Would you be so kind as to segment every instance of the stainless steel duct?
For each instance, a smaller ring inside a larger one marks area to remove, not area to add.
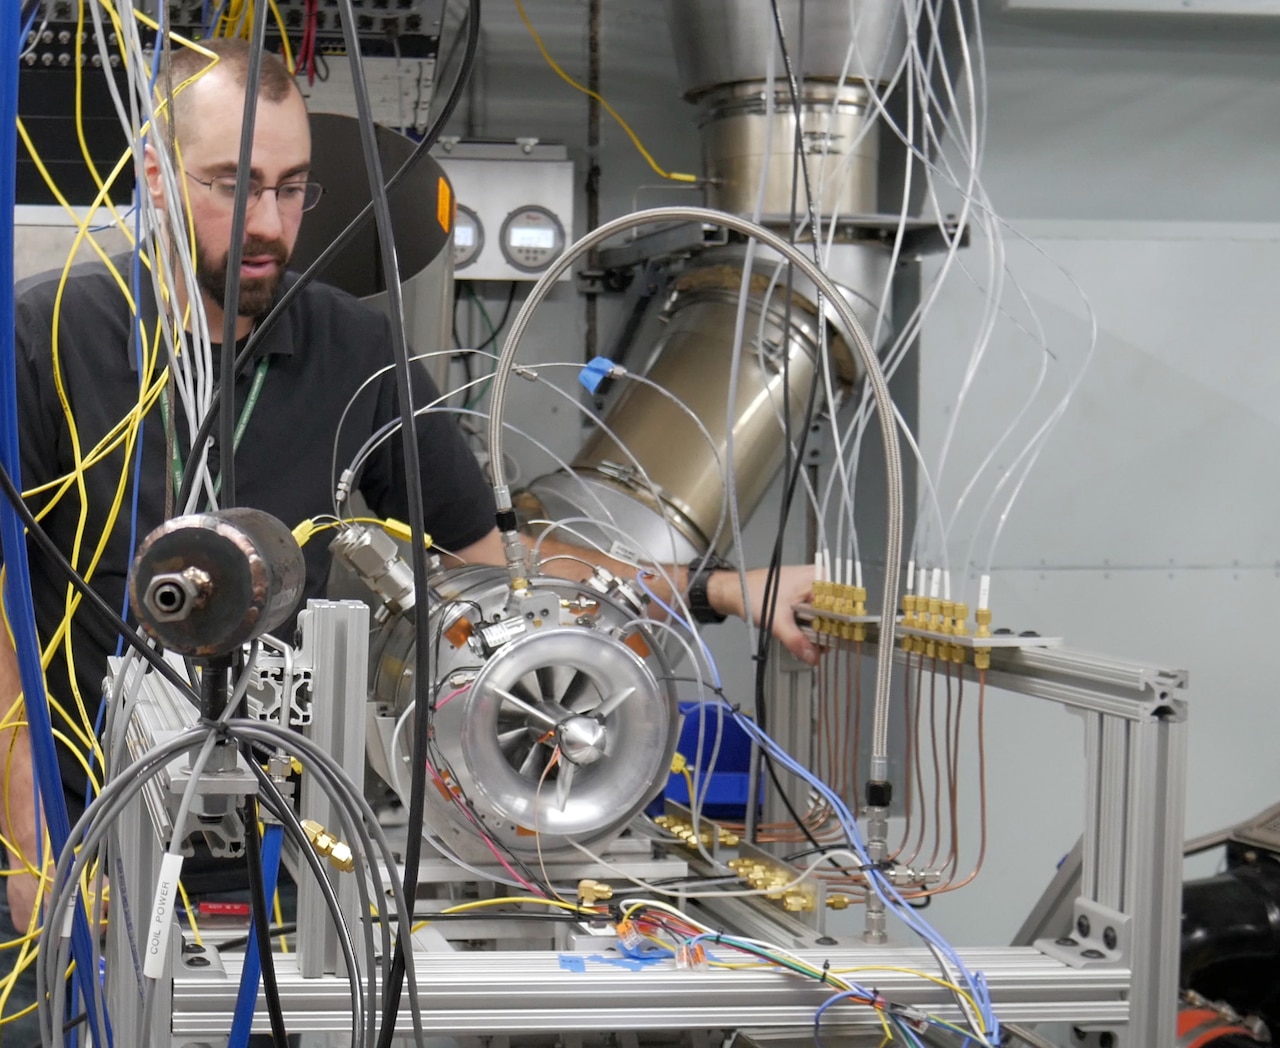
[[[534,480],[525,512],[559,521],[574,515],[603,522],[598,528],[577,524],[616,556],[682,562],[711,549],[724,552],[732,541],[725,514],[726,469],[730,468],[743,520],[760,501],[785,457],[782,418],[801,419],[811,383],[820,381],[819,410],[833,410],[857,379],[849,349],[827,328],[830,380],[822,375],[820,298],[806,285],[771,281],[777,262],[758,255],[751,277],[736,396],[730,404],[730,377],[734,364],[736,306],[745,264],[745,245],[738,244],[676,261],[675,291],[663,308],[665,328],[650,350],[635,346],[627,365],[685,404],[706,431],[658,390],[625,379],[597,429],[572,463],[572,470]],[[761,0],[667,0],[666,11],[684,97],[699,107],[707,201],[721,210],[751,216],[760,200],[763,224],[786,229],[800,216],[800,239],[812,240],[805,180],[796,178],[796,149],[799,142],[823,229],[824,266],[871,328],[887,281],[889,252],[868,228],[879,211],[881,174],[894,158],[881,155],[880,124],[870,91],[891,75],[905,54],[906,27],[897,3],[815,4],[778,0],[800,96],[795,102],[780,60],[768,80],[768,56],[779,44],[770,4]],[[836,233],[828,245],[826,224],[835,221]]]
[[[797,115],[786,82],[759,80],[725,85],[707,93],[701,125],[708,204],[723,210],[746,215],[752,215],[762,177],[766,180],[761,219],[766,225],[789,222],[793,204],[791,186],[794,166]],[[872,214],[877,208],[878,136],[874,124],[868,125],[868,91],[858,84],[807,83],[799,107],[800,138],[805,144],[807,165],[819,213],[828,217]],[[808,213],[808,194],[803,178],[796,187],[794,206],[801,216]]]
[[[892,2],[804,3],[800,0],[777,0],[798,77],[806,81],[817,79],[834,83],[843,75],[847,82],[879,82],[886,78],[902,59],[907,39],[901,4]],[[711,90],[724,85],[764,79],[768,51],[777,47],[777,35],[768,0],[666,0],[666,12],[682,88],[687,99],[694,102]],[[776,74],[783,75],[780,62]]]
[[[681,563],[712,548],[723,553],[731,543],[725,508],[730,435],[735,494],[745,514],[759,502],[784,458],[783,419],[801,420],[811,382],[827,385],[820,373],[820,331],[825,324],[831,389],[839,401],[857,380],[852,352],[814,305],[817,297],[803,281],[792,288],[788,318],[785,278],[772,279],[778,264],[768,258],[758,260],[750,285],[736,397],[729,403],[736,315],[746,247],[736,246],[706,254],[679,277],[664,311],[665,328],[640,368],[648,382],[622,381],[607,410],[604,426],[593,433],[572,463],[572,471],[541,477],[530,486],[529,514],[555,520],[579,515],[603,522],[601,527],[576,526],[617,556]],[[887,254],[876,245],[842,245],[838,250],[843,271],[856,273],[858,286],[880,288],[886,276]],[[850,299],[866,320],[874,312],[867,299],[850,292]],[[819,407],[832,407],[820,393]]]

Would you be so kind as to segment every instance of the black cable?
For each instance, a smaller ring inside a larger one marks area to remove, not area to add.
[[[77,1027],[86,1023],[88,1019],[88,1012],[83,1012],[63,1024],[62,1031],[64,1036],[73,1032]],[[39,1038],[28,1044],[27,1048],[43,1048],[43,1040]]]
[[[249,766],[259,783],[259,800],[281,823],[294,842],[313,873],[338,932],[338,944],[341,949],[353,1002],[352,1013],[352,1048],[359,1044],[359,1020],[360,986],[354,944],[335,891],[325,871],[323,862],[310,843],[292,806],[283,796],[274,782],[256,761],[250,761]],[[369,979],[371,992],[375,980]]]
[[[0,489],[22,519],[30,537],[34,539],[44,554],[54,561],[70,583],[93,610],[109,623],[144,659],[185,697],[198,707],[200,700],[199,695],[156,650],[147,645],[105,600],[79,574],[31,513],[6,470],[0,465]]]
[[[236,423],[234,389],[236,372],[235,354],[242,262],[249,195],[259,85],[267,19],[264,11],[253,22],[253,35],[250,47],[237,167],[230,239],[226,261],[226,284],[222,306],[224,312],[220,361],[219,386],[230,391],[219,403],[220,456],[219,461],[219,505],[225,509],[236,506],[236,487],[234,433]],[[191,459],[195,462],[203,445],[193,443]]]
[[[373,214],[372,201],[362,209],[293,283],[289,285],[271,309],[258,323],[235,359],[235,373],[254,356],[265,337],[284,316],[288,308],[301,293],[367,223]],[[439,115],[410,155],[383,187],[384,192],[390,192],[424,159],[442,132],[459,101],[474,64],[478,38],[480,0],[470,0],[467,40],[463,66]],[[191,443],[192,455],[207,442],[218,413],[221,391],[220,385],[212,394],[209,410]],[[176,499],[176,505],[185,505],[189,499],[195,478],[195,471],[187,471]]]
[[[222,941],[218,945],[219,951],[230,951],[247,947],[250,938],[247,934]],[[296,934],[297,928],[297,922],[287,922],[282,924],[270,926],[269,937],[273,938],[284,935]]]
[[[245,823],[245,836],[253,935],[257,943],[263,985],[275,1048],[288,1048],[288,1036],[285,1026],[270,937],[270,925],[261,852],[262,841],[259,827],[258,804],[251,797],[248,801]]]
[[[756,661],[754,689],[757,719],[762,731],[767,730],[766,676],[781,573],[784,535],[794,502],[795,492],[804,467],[804,457],[815,414],[821,361],[817,365],[809,387],[799,441],[784,481],[784,494],[779,515],[779,521],[766,575]],[[770,0],[779,47],[786,72],[795,119],[796,140],[793,146],[790,241],[794,244],[797,239],[797,197],[801,176],[805,185],[816,258],[818,250],[818,230],[816,209],[804,146],[799,89],[791,61],[778,2]],[[775,764],[766,753],[761,757],[775,790],[791,818],[813,848],[820,849],[819,843],[803,820],[783,787]],[[783,437],[788,456],[792,448],[789,384],[789,352],[783,352]],[[791,323],[793,269],[788,265],[784,304],[783,331],[789,335]],[[819,352],[825,352],[825,338],[820,338]],[[803,0],[801,4],[801,26],[803,30]]]
[[[395,378],[401,422],[401,436],[413,577],[416,593],[427,593],[429,566],[424,540],[425,532],[421,461],[415,425],[412,382],[391,213],[386,191],[379,189],[384,181],[356,28],[353,0],[339,0],[343,33],[350,64],[364,158],[386,286],[390,318]],[[431,668],[429,615],[417,615],[413,624],[418,664],[413,685],[416,708],[424,714],[415,718],[412,773],[404,869],[403,891],[405,899],[416,899],[425,815],[426,761],[430,734]],[[404,937],[397,938],[389,985],[384,987],[383,1020],[378,1041],[380,1048],[388,1048],[393,1040],[405,974],[406,948]]]
[[[475,348],[477,352],[485,350],[496,342],[502,330],[508,321],[516,293],[517,281],[512,280],[510,284],[507,298],[501,318],[494,327],[493,332],[487,339]]]

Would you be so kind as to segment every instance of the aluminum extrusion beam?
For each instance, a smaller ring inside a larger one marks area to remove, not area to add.
[[[811,1029],[815,1009],[831,996],[829,986],[771,971],[678,971],[671,962],[631,972],[591,954],[511,953],[416,954],[424,1025],[435,1034],[498,1034],[786,1026]],[[1005,1021],[1024,1023],[1053,1022],[1125,1023],[1130,972],[1122,966],[1075,969],[1028,948],[958,950],[966,964],[985,973],[996,1011]],[[239,978],[239,958],[226,957],[226,974],[208,968],[178,973],[173,984],[173,1033],[176,1040],[226,1035]],[[345,978],[302,979],[290,955],[277,957],[277,976],[290,1032],[338,1032],[349,1028],[349,993]],[[878,990],[893,1001],[921,1005],[951,1021],[963,1020],[949,992],[916,976],[886,970],[872,973]],[[829,952],[805,951],[799,954],[819,966],[828,959],[834,969],[867,965],[936,971],[936,961],[925,949],[890,947]],[[880,1028],[874,1010],[851,1007],[827,1013],[832,1026]],[[266,1008],[261,1004],[254,1018],[254,1031],[268,1031]],[[398,1023],[409,1029],[408,1002],[403,1003]]]

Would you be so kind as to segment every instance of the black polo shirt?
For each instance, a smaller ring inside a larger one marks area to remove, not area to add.
[[[388,319],[341,291],[313,282],[296,298],[262,343],[269,367],[236,456],[236,504],[268,511],[291,527],[315,515],[332,513],[334,444],[339,472],[373,433],[400,415],[391,371],[360,389],[366,378],[392,362]],[[84,457],[132,410],[140,398],[134,315],[106,265],[75,266],[57,308],[57,367]],[[122,608],[132,547],[164,519],[168,452],[159,402],[142,419],[142,453],[136,527],[130,539],[135,460],[120,446],[84,472],[85,498],[73,486],[41,521],[61,550],[70,555],[84,508],[78,566],[83,574],[106,530],[111,508],[124,476],[122,505],[91,579],[95,588],[117,609]],[[72,472],[75,459],[71,433],[54,378],[54,316],[60,273],[34,277],[17,285],[16,331],[22,488],[29,491]],[[491,490],[450,416],[433,413],[417,418],[426,528],[441,547],[458,550],[482,538],[495,524]],[[91,721],[98,705],[107,657],[117,649],[117,635],[87,606],[75,614],[70,643],[80,690]],[[373,454],[356,483],[376,514],[408,521],[399,434]],[[46,645],[64,619],[67,588],[60,570],[29,543],[38,634]],[[307,597],[321,595],[328,573],[327,532],[306,544]],[[62,647],[47,672],[48,689],[67,709],[75,709]],[[85,792],[84,774],[70,754],[60,754],[73,823]],[[422,369],[415,377],[415,405],[425,405],[438,394]],[[155,299],[144,290],[142,306],[146,339],[154,335]],[[235,381],[237,414],[248,395],[255,362]],[[190,437],[183,416],[176,425],[184,463]],[[36,512],[50,501],[47,492],[28,500]],[[127,285],[129,261],[117,260]],[[162,344],[157,373],[168,361]]]

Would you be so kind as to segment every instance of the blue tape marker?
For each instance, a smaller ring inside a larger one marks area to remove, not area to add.
[[[580,384],[593,394],[599,392],[604,383],[611,378],[615,370],[615,366],[613,362],[603,357],[596,357],[584,366],[581,370],[578,377]]]

